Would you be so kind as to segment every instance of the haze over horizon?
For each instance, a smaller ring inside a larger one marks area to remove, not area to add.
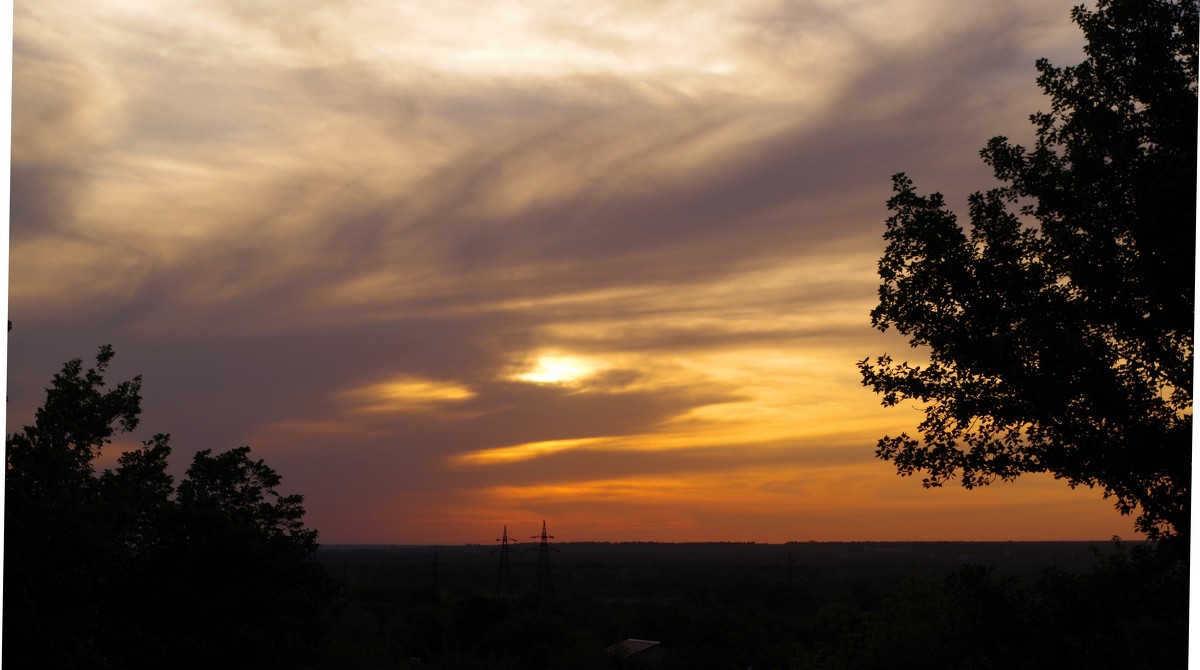
[[[914,430],[922,415],[914,406],[886,410],[860,382],[854,361],[881,354],[920,360],[900,337],[870,328],[891,174],[906,171],[922,192],[941,191],[964,220],[967,194],[995,185],[977,152],[995,134],[1031,143],[1030,113],[1049,108],[1034,81],[1037,57],[1065,66],[1081,61],[1083,37],[1069,18],[1072,1],[847,3],[828,0],[640,3],[603,2],[390,3],[377,0],[184,2],[167,8],[122,1],[48,0],[14,7],[8,433],[30,422],[52,375],[71,357],[91,358],[105,342],[117,350],[110,381],[144,375],[142,426],[107,449],[104,464],[155,433],[171,433],[177,478],[198,449],[221,451],[245,444],[283,476],[283,492],[304,494],[308,523],[326,544],[489,544],[504,525],[522,540],[547,520],[557,541],[1097,540],[1140,537],[1098,492],[1037,475],[968,492],[955,485],[929,491],[873,456],[880,436]]]

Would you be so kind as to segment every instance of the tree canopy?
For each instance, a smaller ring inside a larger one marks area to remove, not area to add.
[[[1037,61],[1038,84],[1050,100],[1050,111],[1030,115],[1037,137],[1031,150],[997,136],[979,154],[1002,185],[969,197],[970,232],[964,231],[940,194],[920,196],[906,174],[895,175],[885,235],[888,245],[879,263],[879,304],[870,314],[877,329],[894,328],[929,355],[927,363],[915,365],[884,355],[858,362],[863,381],[890,407],[910,398],[925,404],[919,439],[905,433],[880,439],[876,455],[895,464],[900,475],[923,474],[925,486],[939,486],[957,476],[969,488],[1034,472],[1048,472],[1072,485],[1099,486],[1123,514],[1137,512],[1137,528],[1154,538],[1188,533],[1191,462],[1197,117],[1197,2],[1173,0],[1100,0],[1094,10],[1076,7],[1071,16],[1086,36],[1085,61],[1069,68]]]
[[[214,456],[211,450],[198,452],[177,489],[168,471],[169,437],[162,433],[120,456],[116,467],[97,474],[93,463],[116,432],[136,429],[141,409],[140,376],[109,389],[104,378],[114,350],[102,346],[94,367],[84,371],[81,359],[70,360],[54,378],[33,424],[6,438],[4,662],[15,667],[302,667],[316,649],[336,598],[332,581],[315,561],[316,531],[305,527],[302,495],[279,495],[280,476],[243,446]]]

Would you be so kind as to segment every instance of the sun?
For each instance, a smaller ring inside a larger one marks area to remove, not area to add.
[[[585,377],[594,371],[594,367],[582,359],[575,357],[559,355],[541,355],[531,369],[514,377],[518,380],[541,384],[569,384]]]

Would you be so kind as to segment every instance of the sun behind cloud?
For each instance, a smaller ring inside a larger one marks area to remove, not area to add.
[[[580,357],[556,354],[543,354],[537,358],[532,368],[513,377],[517,380],[539,384],[562,384],[569,385],[577,383],[589,377],[599,370],[599,366]]]

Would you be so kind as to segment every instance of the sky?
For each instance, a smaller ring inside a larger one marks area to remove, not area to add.
[[[29,424],[54,371],[106,343],[116,348],[111,381],[143,375],[143,423],[105,450],[100,469],[155,433],[171,433],[177,479],[197,450],[248,446],[283,476],[282,492],[304,494],[307,521],[327,544],[491,543],[506,524],[512,536],[535,535],[544,519],[558,541],[1102,540],[1139,537],[1099,492],[1036,475],[967,492],[957,485],[929,491],[873,455],[879,437],[914,431],[923,414],[913,402],[886,410],[860,380],[855,361],[884,354],[918,362],[926,354],[870,326],[891,175],[902,171],[963,213],[968,193],[996,185],[977,153],[996,134],[1031,143],[1030,113],[1049,107],[1034,81],[1039,56],[1063,66],[1082,61],[1082,36],[1068,18],[1074,0],[782,0],[738,2],[281,0],[145,2],[16,0],[14,18],[7,431]]]

